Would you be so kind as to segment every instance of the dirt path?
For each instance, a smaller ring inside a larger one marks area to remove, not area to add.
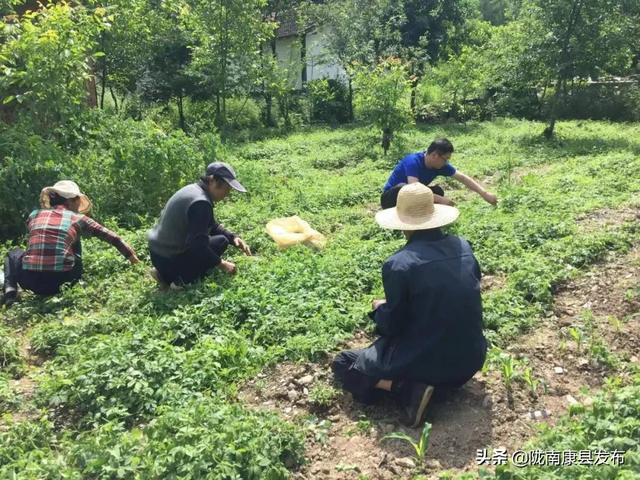
[[[536,397],[530,393],[531,388],[522,380],[514,382],[510,394],[506,389],[497,365],[478,375],[457,392],[436,392],[428,409],[427,420],[433,425],[425,468],[416,466],[409,446],[397,440],[381,440],[389,432],[403,431],[417,438],[420,432],[401,426],[399,411],[390,403],[368,407],[354,403],[349,395],[332,390],[329,360],[316,364],[281,364],[245,385],[240,394],[240,399],[249,405],[278,412],[285,417],[308,426],[306,465],[293,477],[301,479],[379,479],[408,478],[415,473],[433,473],[447,471],[459,472],[477,470],[476,453],[478,449],[506,448],[511,451],[522,446],[535,433],[538,422],[554,423],[573,403],[590,403],[590,393],[583,393],[584,385],[593,391],[601,387],[605,378],[613,374],[625,376],[629,362],[637,363],[640,355],[640,248],[636,247],[626,255],[608,258],[562,288],[557,294],[552,314],[540,321],[536,330],[524,335],[504,352],[512,357],[521,376],[528,366],[534,380],[539,382]],[[367,345],[370,341],[362,331],[344,346],[349,349]],[[580,346],[571,335],[571,331],[582,334]],[[500,285],[499,279],[487,279],[489,284]]]
[[[0,411],[0,429],[4,428],[3,427],[2,415],[8,414],[12,420],[19,421],[27,420],[37,417],[37,412],[32,401],[37,386],[33,376],[40,370],[43,359],[37,356],[32,354],[28,337],[24,332],[20,332],[20,354],[25,362],[25,366],[24,373],[19,377],[9,382],[10,388],[17,398],[18,402],[16,407],[5,412]]]

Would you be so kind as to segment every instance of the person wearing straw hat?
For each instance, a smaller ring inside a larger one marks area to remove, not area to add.
[[[215,220],[213,212],[214,204],[226,198],[232,189],[243,193],[247,191],[237,179],[234,169],[229,164],[222,162],[213,162],[207,166],[205,173],[198,182],[183,187],[170,198],[162,212],[159,221],[148,234],[148,242],[153,269],[151,273],[163,291],[170,286],[191,283],[203,278],[207,272],[216,267],[230,274],[236,274],[236,264],[221,258],[230,244],[240,249],[247,255],[251,255],[250,247],[241,238],[227,230]]]
[[[386,299],[373,301],[371,316],[380,336],[366,349],[342,351],[334,360],[332,366],[336,379],[359,401],[370,404],[386,391],[396,397],[404,408],[409,426],[416,427],[423,422],[426,408],[435,387],[457,387],[463,385],[483,366],[487,346],[482,329],[482,311],[480,291],[480,268],[468,242],[460,237],[444,234],[440,228],[455,221],[460,212],[454,207],[434,203],[432,190],[420,183],[414,183],[400,188],[396,207],[379,211],[376,216],[377,223],[384,228],[403,231],[407,239],[406,245],[385,261],[382,270],[382,278]]]
[[[440,138],[433,141],[425,151],[410,154],[401,159],[392,172],[383,188],[383,192],[380,198],[381,207],[385,209],[395,206],[399,190],[405,185],[418,182],[428,186],[434,194],[434,203],[454,206],[454,202],[447,198],[441,186],[437,185],[429,186],[432,181],[438,176],[451,177],[460,182],[469,189],[479,194],[484,200],[492,205],[496,205],[498,200],[495,194],[488,191],[478,182],[471,177],[456,169],[449,161],[454,151],[452,143],[447,138]]]
[[[27,219],[28,237],[28,245],[26,251],[15,249],[8,253],[4,266],[4,304],[11,305],[16,299],[18,285],[37,294],[48,295],[58,293],[62,284],[75,283],[80,279],[83,271],[81,252],[81,237],[93,235],[113,245],[133,264],[140,262],[134,250],[118,236],[85,214],[91,209],[91,203],[87,196],[82,193],[75,182],[63,179],[52,186],[43,188],[40,196],[40,208],[33,211]]]

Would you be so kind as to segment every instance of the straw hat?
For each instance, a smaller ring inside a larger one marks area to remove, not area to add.
[[[41,208],[51,208],[50,199],[50,194],[55,193],[66,199],[70,199],[78,197],[81,198],[78,212],[83,214],[88,212],[91,208],[92,204],[88,197],[80,191],[79,187],[75,182],[68,180],[62,180],[51,186],[43,188],[40,195],[40,202]]]
[[[434,203],[432,190],[420,183],[412,183],[401,188],[398,194],[396,207],[391,208],[380,211],[376,214],[376,220],[380,227],[397,230],[423,230],[437,228],[454,222],[459,217],[459,210],[454,207]]]

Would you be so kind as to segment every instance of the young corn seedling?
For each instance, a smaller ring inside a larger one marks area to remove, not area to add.
[[[515,377],[516,369],[515,361],[512,356],[506,354],[501,356],[500,365],[500,370],[502,377],[504,385],[508,392],[511,392],[512,384]]]
[[[404,441],[410,444],[413,448],[415,452],[415,456],[418,464],[423,466],[427,450],[432,425],[426,421],[421,433],[419,441],[415,442],[412,437],[402,432],[394,432],[383,437],[383,440],[388,439],[396,439]]]
[[[584,334],[581,330],[576,327],[569,327],[568,332],[569,336],[576,342],[577,352],[579,354],[581,353],[582,345],[584,341]]]
[[[606,317],[610,325],[613,327],[616,334],[620,334],[622,327],[623,323],[620,319],[613,315],[610,315]]]
[[[540,384],[540,380],[534,377],[532,367],[526,367],[522,375],[522,378],[529,388],[529,393],[534,399],[537,398],[537,394],[538,388]]]

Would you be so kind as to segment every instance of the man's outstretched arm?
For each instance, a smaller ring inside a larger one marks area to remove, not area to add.
[[[477,193],[486,201],[492,205],[496,205],[498,200],[496,195],[488,191],[474,179],[459,171],[453,174],[453,178],[457,180],[463,184],[469,189]]]

